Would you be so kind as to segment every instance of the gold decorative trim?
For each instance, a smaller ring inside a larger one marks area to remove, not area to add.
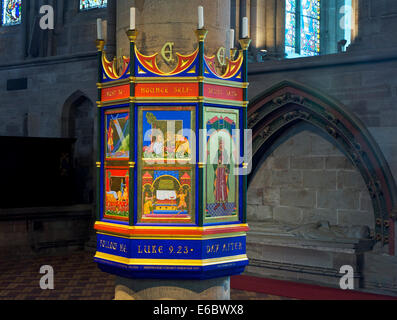
[[[137,83],[187,83],[196,83],[200,81],[198,77],[130,77],[130,82]]]
[[[149,103],[173,102],[178,102],[195,103],[199,102],[199,98],[197,97],[157,97],[159,98],[151,97],[140,97],[135,99],[136,102]]]
[[[252,39],[248,38],[242,38],[244,39],[240,39],[239,42],[243,50],[248,50],[249,47],[252,41]]]
[[[204,83],[207,84],[211,84],[225,86],[238,88],[242,88],[244,89],[248,88],[249,84],[250,83],[244,82],[237,82],[233,81],[216,79],[210,78],[204,78]]]
[[[238,50],[237,48],[231,48],[230,51],[230,57],[233,62],[234,60],[234,59]]]
[[[101,168],[102,164],[101,162],[96,162],[96,166],[97,168]]]
[[[95,258],[111,261],[128,265],[149,265],[160,266],[164,265],[177,266],[207,266],[215,264],[236,262],[239,261],[245,261],[249,259],[246,254],[239,255],[235,256],[227,256],[219,258],[213,258],[200,260],[186,259],[154,259],[132,258],[127,258],[115,255],[113,255],[101,252],[96,252]]]
[[[130,168],[135,168],[136,163],[134,162],[130,162],[128,163]]]
[[[225,107],[229,106],[246,107],[247,107],[249,102],[247,101],[240,101],[228,100],[212,98],[205,98],[204,96],[204,103],[219,104]]]
[[[202,76],[196,77],[185,77],[187,78],[179,77],[130,77],[126,79],[118,80],[113,81],[104,83],[96,83],[98,89],[107,88],[133,83],[137,84],[142,83],[196,83],[203,82],[206,84],[211,84],[225,86],[240,88],[245,89],[249,87],[249,83],[244,83],[226,80],[215,79],[211,78],[207,78]]]
[[[126,32],[128,39],[129,37],[130,42],[135,42],[138,35],[138,31],[136,30],[127,30]]]
[[[199,41],[200,42],[204,42],[206,37],[208,33],[208,30],[204,29],[199,29],[195,30],[196,35]]]
[[[96,42],[96,47],[99,52],[102,52],[104,48],[105,44],[105,41],[101,39],[97,39]]]
[[[113,105],[126,104],[133,103],[134,101],[134,99],[130,99],[130,98],[128,99],[115,100],[109,101],[97,101],[97,106],[100,107],[112,106]]]
[[[110,82],[102,83],[98,83],[96,84],[98,88],[98,89],[114,87],[118,86],[123,85],[129,84],[129,80],[127,79],[124,79],[120,80],[115,80]]]
[[[96,101],[97,107],[104,107],[108,106],[124,104],[133,103],[167,103],[171,102],[190,103],[202,103],[215,104],[222,108],[223,107],[233,106],[242,107],[247,107],[250,101],[238,101],[218,99],[214,98],[198,97],[189,97],[191,98],[183,97],[160,97],[156,98],[152,97],[141,97],[137,98],[131,97],[127,99],[114,100],[108,101]]]

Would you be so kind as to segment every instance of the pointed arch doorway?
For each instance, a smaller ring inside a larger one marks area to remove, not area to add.
[[[67,98],[64,104],[62,112],[62,118],[61,133],[62,137],[75,139],[72,163],[74,170],[74,197],[76,202],[80,204],[88,204],[93,203],[93,192],[94,188],[93,173],[93,164],[95,160],[94,155],[94,113],[95,109],[94,105],[87,95],[81,91],[77,90]]]

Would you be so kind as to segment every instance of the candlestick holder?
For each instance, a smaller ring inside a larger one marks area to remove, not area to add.
[[[137,38],[138,35],[138,31],[134,29],[134,30],[129,29],[129,30],[126,31],[126,33],[130,42],[135,42]]]
[[[105,41],[102,39],[97,39],[96,42],[96,47],[98,50],[99,51],[103,51],[105,45]]]
[[[252,39],[248,38],[243,38],[239,40],[239,42],[241,46],[242,50],[248,50],[249,47],[252,41]]]

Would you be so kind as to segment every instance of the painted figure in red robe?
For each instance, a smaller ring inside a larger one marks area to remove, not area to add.
[[[214,209],[218,209],[221,204],[224,210],[226,210],[226,204],[228,200],[229,189],[228,184],[228,179],[230,171],[229,160],[228,154],[224,148],[224,143],[223,139],[219,139],[219,148],[217,154],[216,164],[214,165],[215,173],[215,180],[214,184],[215,188],[214,191],[216,205]]]

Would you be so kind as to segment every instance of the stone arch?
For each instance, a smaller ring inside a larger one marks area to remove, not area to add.
[[[78,203],[91,203],[93,199],[93,192],[94,188],[93,181],[93,172],[92,163],[94,163],[94,119],[95,105],[87,95],[78,89],[66,99],[62,109],[61,130],[61,136],[64,138],[70,138],[75,139],[73,151],[73,162],[75,186],[75,198]]]
[[[69,96],[65,101],[63,105],[62,111],[61,128],[61,137],[68,138],[72,137],[74,129],[73,125],[73,121],[70,121],[74,114],[70,114],[75,111],[76,106],[80,105],[86,100],[90,100],[81,90],[77,90]]]
[[[288,81],[284,81],[267,90],[252,100],[248,110],[248,125],[253,131],[253,169],[248,181],[252,180],[261,164],[268,155],[273,143],[288,130],[300,124],[305,123],[320,131],[331,140],[340,149],[359,171],[365,183],[371,198],[375,216],[374,239],[389,247],[390,254],[394,254],[394,223],[397,197],[396,185],[388,165],[379,147],[363,123],[340,103],[315,90],[308,88],[301,84]]]

